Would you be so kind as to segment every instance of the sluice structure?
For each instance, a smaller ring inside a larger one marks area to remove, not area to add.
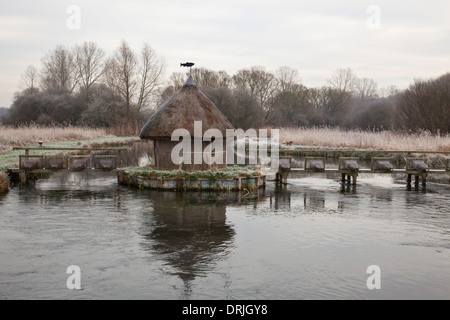
[[[341,182],[356,185],[357,183],[357,178],[359,174],[389,174],[394,175],[403,174],[407,176],[407,186],[411,186],[413,175],[415,178],[415,187],[419,186],[421,179],[423,187],[426,187],[427,177],[431,174],[445,174],[450,175],[450,159],[446,159],[445,168],[441,169],[430,169],[425,157],[416,157],[406,158],[406,164],[405,168],[395,168],[393,158],[385,157],[373,157],[371,160],[370,168],[362,168],[360,158],[358,157],[340,157],[338,163],[338,168],[326,168],[326,157],[305,157],[304,168],[292,168],[292,157],[282,157],[280,160],[280,166],[275,179],[277,182],[286,184],[289,178],[296,178],[305,174],[324,173],[337,174],[341,175]]]
[[[78,171],[115,171],[120,167],[122,154],[127,148],[57,148],[35,147],[15,147],[14,150],[25,150],[25,155],[19,155],[19,168],[10,168],[8,172],[12,179],[10,180],[24,184],[30,181],[56,172],[67,171],[77,172]],[[79,155],[45,155],[44,153],[50,151],[77,151],[82,153],[91,152],[107,152],[116,154],[101,154]],[[30,155],[30,151],[36,152],[42,152],[38,155]]]

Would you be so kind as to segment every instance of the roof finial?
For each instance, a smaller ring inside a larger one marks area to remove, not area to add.
[[[190,69],[190,77],[191,75],[191,69],[193,65],[194,67],[194,63],[192,62],[188,62],[184,63],[180,63],[180,67],[189,67]]]

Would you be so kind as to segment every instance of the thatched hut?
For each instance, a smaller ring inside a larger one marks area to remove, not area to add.
[[[225,139],[223,141],[223,159],[222,164],[215,163],[209,164],[202,160],[202,164],[195,164],[194,155],[194,144],[202,146],[202,152],[211,142],[202,140],[206,130],[211,129],[218,129],[225,138],[227,129],[234,129],[233,125],[205,94],[200,91],[191,76],[190,76],[181,89],[173,95],[162,105],[156,110],[141,130],[140,135],[140,139],[151,139],[154,143],[154,152],[155,168],[159,170],[166,169],[203,170],[213,168],[221,168],[226,167],[226,150]],[[191,138],[191,144],[190,164],[176,164],[172,161],[171,154],[174,147],[181,142],[170,140],[175,129],[186,129],[189,133],[190,137],[182,137],[187,139]],[[194,130],[194,121],[201,121],[201,130]]]

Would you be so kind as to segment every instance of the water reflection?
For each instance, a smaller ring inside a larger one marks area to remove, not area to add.
[[[381,201],[385,201],[389,203],[393,201],[393,198],[394,194],[392,189],[380,189],[370,195],[370,201],[373,203],[377,203]]]
[[[157,299],[190,298],[236,299],[371,298],[449,297],[448,285],[449,251],[449,186],[430,184],[426,192],[408,192],[403,182],[397,183],[382,177],[360,178],[356,189],[333,179],[310,177],[289,180],[289,184],[280,186],[273,183],[253,194],[231,193],[161,192],[118,187],[114,173],[79,173],[54,174],[50,179],[15,188],[5,195],[0,195],[0,298],[48,298],[52,299],[129,298]],[[365,271],[369,264],[377,264],[383,267],[385,288],[375,293],[367,291]],[[66,288],[66,267],[71,264],[81,265],[83,290],[74,293]]]
[[[349,193],[356,194],[356,190],[357,186],[356,185],[347,183],[341,182],[341,187],[340,192],[343,194]]]
[[[303,200],[305,209],[323,211],[324,208],[325,210],[325,198],[323,194],[319,194],[318,196],[311,196],[310,194],[304,193]]]
[[[148,192],[152,200],[152,211],[144,214],[140,232],[148,241],[142,243],[143,247],[148,251],[159,256],[165,263],[166,273],[177,275],[184,283],[183,296],[188,296],[192,293],[191,284],[196,278],[205,276],[209,270],[214,269],[214,264],[223,259],[228,255],[230,248],[233,244],[234,230],[226,221],[226,203],[218,203],[208,200],[210,195],[198,193]]]
[[[51,175],[49,179],[38,180],[33,187],[33,183],[29,186],[21,186],[15,187],[20,190],[21,196],[21,201],[26,204],[30,204],[34,203],[43,206],[48,204],[63,203],[68,205],[73,201],[82,201],[87,205],[95,205],[97,201],[108,199],[111,204],[120,204],[120,193],[116,191],[116,174],[113,172],[105,172],[99,171],[95,172],[87,171],[82,172],[58,172]],[[62,207],[67,209],[67,206]]]
[[[273,208],[273,210],[290,210],[291,204],[291,192],[287,185],[281,185],[277,184],[274,189],[272,193],[270,193],[269,198],[269,202],[270,208]]]
[[[151,156],[153,152],[154,145],[152,140],[141,140],[131,143],[130,145],[126,146],[126,150],[121,152],[121,160],[119,165],[120,167],[135,166],[143,166],[147,165],[154,164],[154,160]],[[117,155],[116,151],[108,150],[103,150],[95,153],[105,155]]]
[[[153,140],[143,140],[138,142],[133,143],[129,149],[125,153],[122,159],[122,165],[125,166],[146,166],[144,165],[154,164],[154,159],[149,155],[152,155],[154,146]]]

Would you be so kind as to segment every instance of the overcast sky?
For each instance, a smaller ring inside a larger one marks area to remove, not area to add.
[[[231,75],[240,69],[263,65],[267,71],[275,71],[278,67],[287,66],[298,70],[303,84],[309,87],[323,86],[333,72],[340,68],[350,68],[360,77],[373,78],[380,88],[395,85],[403,90],[416,79],[428,79],[450,72],[450,0],[379,1],[333,0],[302,1],[296,0],[239,0],[235,1],[193,0],[77,1],[13,0],[0,3],[0,107],[9,107],[15,92],[19,90],[20,78],[26,67],[32,64],[40,69],[42,56],[60,44],[70,48],[85,41],[94,41],[110,56],[124,38],[135,51],[140,51],[143,44],[147,43],[167,62],[166,76],[176,71],[187,71],[179,67],[179,62],[194,61],[197,67],[205,67],[216,71],[225,70]]]

